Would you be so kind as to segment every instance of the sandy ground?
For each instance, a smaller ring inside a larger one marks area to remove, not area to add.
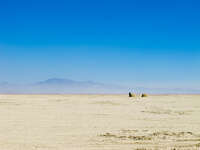
[[[175,95],[151,96],[144,98],[130,98],[125,95],[0,95],[0,150],[151,150],[161,149],[178,150],[200,150],[200,95]]]

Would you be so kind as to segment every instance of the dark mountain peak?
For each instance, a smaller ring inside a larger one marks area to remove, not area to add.
[[[77,82],[69,79],[59,78],[49,78],[51,79],[46,79],[48,80],[38,82],[38,84],[69,84]]]
[[[3,81],[5,82],[0,82],[0,85],[8,85],[10,83]]]

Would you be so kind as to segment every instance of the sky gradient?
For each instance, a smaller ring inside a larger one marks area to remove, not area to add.
[[[28,0],[30,1],[21,0],[17,1],[9,0],[0,2],[0,82],[6,81],[16,83],[30,83],[54,77],[78,80],[91,80],[106,83],[151,87],[175,87],[179,88],[184,87],[200,89],[200,15],[200,1],[184,1],[170,0],[166,1],[154,0],[150,1],[146,0],[110,0],[82,1],[76,0],[70,1],[58,0],[54,1],[50,0]]]

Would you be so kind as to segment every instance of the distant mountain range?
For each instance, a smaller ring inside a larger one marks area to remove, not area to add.
[[[92,81],[78,81],[67,79],[56,78],[52,78],[47,80],[31,84],[13,84],[6,82],[4,82],[0,83],[0,93],[5,93],[12,94],[10,93],[17,94],[64,94],[78,94],[89,93],[93,94],[98,93],[124,93],[128,91],[128,88],[116,85],[112,85],[94,82]]]
[[[14,84],[6,82],[1,82],[0,85],[0,93],[5,94],[120,94],[127,93],[134,90],[134,92],[138,93],[142,93],[142,92],[146,93],[157,94],[195,94],[200,93],[200,90],[186,89],[179,89],[181,88],[174,89],[156,88],[134,87],[126,87],[118,85],[114,85],[106,84],[90,81],[78,81],[67,79],[56,78],[52,78],[50,79],[30,84]]]

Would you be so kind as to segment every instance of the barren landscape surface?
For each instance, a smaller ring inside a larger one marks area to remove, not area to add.
[[[200,95],[156,95],[143,98],[138,97],[130,98],[126,95],[0,95],[0,150],[157,150],[163,149],[170,150],[200,150]]]

